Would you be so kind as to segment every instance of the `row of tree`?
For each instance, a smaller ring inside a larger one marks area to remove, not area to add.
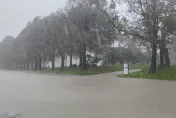
[[[114,41],[110,39],[115,39],[116,34],[114,29],[111,25],[107,19],[105,15],[104,15],[97,9],[97,5],[96,1],[92,1],[88,0],[87,1],[81,0],[70,0],[64,10],[60,10],[45,17],[36,17],[30,22],[27,25],[16,38],[11,37],[7,36],[1,44],[0,48],[2,67],[10,69],[20,69],[22,68],[27,69],[31,68],[35,70],[39,70],[42,69],[42,63],[48,60],[52,62],[52,68],[54,71],[55,63],[55,58],[60,56],[62,61],[61,68],[64,68],[65,55],[70,55],[70,66],[72,66],[72,56],[78,56],[80,60],[80,67],[86,70],[87,66],[87,52],[91,53],[95,55],[101,52],[102,45],[111,46]],[[108,4],[105,0],[101,2],[102,7],[107,7]]]
[[[150,72],[155,74],[157,67],[157,49],[160,49],[160,67],[170,67],[170,62],[168,48],[174,41],[175,37],[175,27],[176,23],[175,19],[176,11],[176,4],[175,0],[124,0],[120,2],[115,0],[108,1],[104,0],[69,0],[65,8],[49,15],[45,17],[36,17],[30,22],[27,25],[16,38],[8,36],[0,43],[0,61],[1,67],[11,69],[20,69],[22,68],[27,69],[31,68],[35,70],[42,69],[42,63],[48,60],[52,62],[52,70],[54,70],[56,57],[60,56],[62,61],[61,68],[63,69],[64,65],[65,55],[70,55],[70,66],[72,66],[72,57],[77,56],[80,60],[80,66],[83,70],[87,68],[87,59],[89,54],[99,57],[113,64],[116,63],[122,63],[126,60],[132,63],[149,63],[149,57],[151,57],[151,65]],[[127,7],[127,17],[118,15],[117,7],[124,3]],[[117,48],[112,48],[113,42],[118,42],[116,46]],[[136,46],[136,48],[131,48]]]

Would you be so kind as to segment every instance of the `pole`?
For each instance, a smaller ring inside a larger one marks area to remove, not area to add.
[[[130,75],[130,71],[129,68],[130,70],[129,66],[129,62],[128,64],[128,75]]]

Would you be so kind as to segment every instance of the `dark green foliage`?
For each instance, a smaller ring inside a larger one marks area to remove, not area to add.
[[[75,63],[74,65],[73,63],[72,68],[77,68],[78,67]]]
[[[93,64],[93,65],[90,66],[92,67],[97,67],[97,64]]]
[[[134,50],[129,49],[131,48],[120,47],[116,47],[118,48],[111,48],[107,55],[108,61],[108,62],[112,64],[116,64],[118,63],[122,64],[126,62],[135,64],[139,63],[140,64],[146,64],[150,63],[150,61],[151,57],[149,53],[145,51],[146,52],[142,52],[140,49]]]

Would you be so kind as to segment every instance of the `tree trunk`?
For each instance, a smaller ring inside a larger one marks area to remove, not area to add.
[[[42,68],[45,68],[45,61],[42,61]]]
[[[164,68],[165,67],[164,54],[164,49],[162,48],[164,48],[161,44],[160,49],[160,63],[159,68]]]
[[[86,46],[84,46],[83,51],[83,69],[86,70],[87,68],[86,55]]]
[[[170,59],[168,49],[166,48],[165,41],[164,43],[160,45],[160,63],[159,68],[170,67]]]
[[[152,3],[151,7],[153,11],[151,14],[152,14],[152,17],[151,18],[153,23],[152,24],[152,28],[150,32],[152,39],[153,43],[152,41],[152,61],[151,59],[152,63],[151,61],[150,73],[156,73],[156,69],[157,63],[156,64],[157,58],[157,46],[158,32],[158,27],[159,23],[158,25],[157,10],[157,4],[156,0],[152,0],[151,4]]]
[[[79,66],[82,67],[83,65],[83,56],[82,52],[80,52],[80,56],[79,57],[80,61]]]
[[[29,65],[29,60],[27,60],[27,70],[31,69],[29,67],[30,63]]]
[[[52,71],[56,70],[55,69],[55,54],[53,54],[52,59]]]
[[[26,65],[25,60],[23,64],[23,69],[26,70]]]
[[[23,68],[23,64],[21,62],[20,64],[20,70],[24,69]]]
[[[167,48],[165,48],[164,55],[165,59],[165,63],[166,67],[170,67],[170,60],[169,53]]]
[[[18,69],[18,62],[16,62],[15,67],[15,69]]]
[[[37,66],[39,66],[39,70],[42,70],[42,59],[40,55],[39,56],[39,63],[38,61],[39,65]]]
[[[34,70],[34,61],[32,61],[31,64],[31,69]]]
[[[154,43],[152,46],[152,56],[151,65],[149,73],[156,73],[156,67],[157,63],[156,65],[157,57],[157,45]]]
[[[35,58],[34,67],[35,71],[38,70],[38,65],[37,58]]]
[[[70,60],[70,67],[72,67],[72,53],[71,51]]]
[[[61,56],[61,70],[65,69],[64,68],[65,56],[63,53]]]
[[[34,53],[34,69],[35,71],[38,70],[38,60],[37,55],[38,54]]]

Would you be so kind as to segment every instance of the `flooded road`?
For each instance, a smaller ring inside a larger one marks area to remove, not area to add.
[[[120,79],[115,77],[115,73],[98,75],[90,76],[58,76],[50,75],[34,74],[22,72],[6,71],[0,71],[0,112],[2,113],[10,111],[18,113],[22,113],[22,118],[176,118],[176,111],[175,113],[176,106],[176,82],[168,81],[149,80],[135,79]]]

